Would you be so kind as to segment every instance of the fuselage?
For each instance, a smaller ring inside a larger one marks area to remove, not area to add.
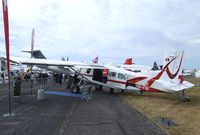
[[[96,69],[84,68],[80,69],[80,75],[79,77],[83,76],[93,83],[100,85],[101,85],[116,89],[131,90],[136,90],[152,92],[159,92],[157,91],[169,92],[173,93],[188,87],[191,87],[190,83],[184,81],[184,84],[179,84],[177,79],[173,81],[167,81],[161,78],[157,79],[155,78],[161,71],[162,70],[157,71],[153,71],[136,73],[122,69],[114,67],[110,67],[106,69]],[[163,76],[165,76],[165,73],[163,73]]]

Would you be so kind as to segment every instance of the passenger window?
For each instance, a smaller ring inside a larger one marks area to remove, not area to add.
[[[120,79],[121,79],[125,80],[126,79],[125,75],[124,75],[120,73],[118,75],[119,80]]]
[[[115,77],[116,75],[116,73],[114,72],[110,72],[109,75],[111,77]]]
[[[88,69],[87,69],[86,73],[88,73],[89,74],[91,70],[90,68]]]
[[[136,73],[141,72],[141,70],[134,70],[132,71]]]

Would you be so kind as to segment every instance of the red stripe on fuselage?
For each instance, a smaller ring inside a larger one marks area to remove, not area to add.
[[[127,83],[134,84],[137,82],[138,82],[147,78],[148,77],[142,76],[140,77],[133,78],[128,80]]]
[[[126,84],[126,82],[116,80],[112,80],[108,79],[107,81],[114,82],[115,83]]]
[[[156,76],[147,81],[146,85],[145,86],[149,87],[156,81],[154,80],[158,80],[162,75],[166,69],[166,67],[167,69],[169,65],[174,59],[178,58],[176,57],[174,58],[167,64],[165,66]]]
[[[140,90],[142,91],[151,92],[162,92],[160,90],[146,86],[140,86]]]

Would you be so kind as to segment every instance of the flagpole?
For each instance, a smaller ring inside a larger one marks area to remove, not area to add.
[[[10,79],[8,80],[9,82],[9,86],[8,84],[9,88],[9,115],[11,118],[12,114],[11,116],[12,112],[11,100],[11,96],[10,85]],[[9,73],[8,72],[8,74],[9,74]]]
[[[10,51],[9,44],[9,24],[8,13],[8,9],[7,0],[2,0],[2,4],[3,16],[4,24],[5,40],[6,56],[7,64],[8,80],[9,85],[8,83],[9,88],[8,86],[9,96],[9,116],[13,115],[12,114],[11,111],[12,113],[11,99],[10,84],[10,65],[9,61],[10,63],[10,57],[9,59],[10,55],[10,53],[9,49]]]

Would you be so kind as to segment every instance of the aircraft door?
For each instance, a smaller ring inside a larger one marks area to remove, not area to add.
[[[95,81],[103,82],[102,81],[102,70],[100,69],[94,69],[93,74],[93,78],[91,78]]]
[[[110,72],[108,76],[108,80],[107,84],[114,88],[121,89],[125,89],[126,85],[126,76],[123,74],[114,72]]]
[[[117,88],[115,86],[115,82],[117,73],[115,72],[111,72],[113,71],[109,72],[108,77],[107,84],[111,86],[109,87]]]
[[[126,85],[126,81],[127,79],[126,75],[122,74],[123,73],[118,73],[116,79],[117,77],[117,86],[122,89],[125,89]]]

